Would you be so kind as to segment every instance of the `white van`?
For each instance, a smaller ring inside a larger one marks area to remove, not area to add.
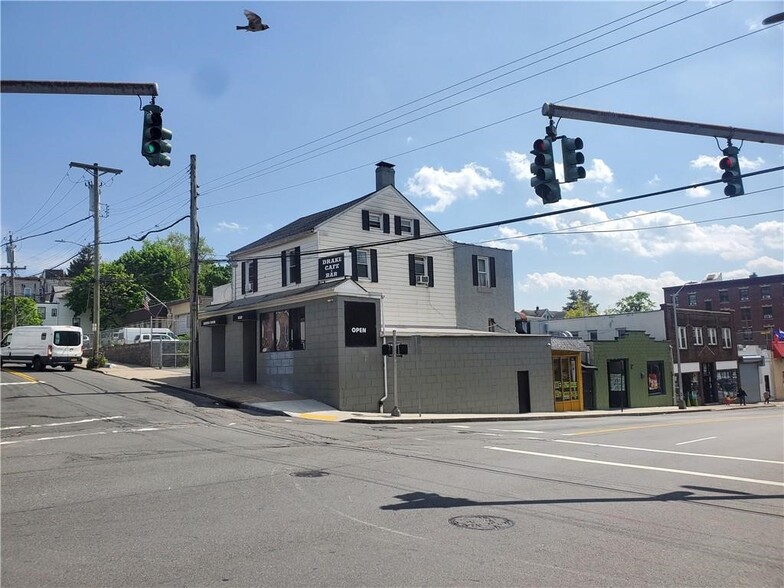
[[[142,335],[163,334],[167,335],[176,340],[176,337],[172,331],[166,328],[132,327],[124,327],[113,332],[112,337],[112,345],[124,345],[136,343],[143,341],[149,341],[152,337],[148,337],[142,340]]]
[[[82,348],[83,334],[81,327],[65,326],[23,326],[11,329],[0,342],[0,364],[11,363],[22,363],[39,371],[44,370],[47,365],[54,366],[61,366],[67,371],[72,371],[75,365],[81,363],[83,352]]]

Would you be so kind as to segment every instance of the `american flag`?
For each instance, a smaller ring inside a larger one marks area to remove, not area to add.
[[[149,295],[148,297],[145,293],[143,304],[144,310],[145,308],[148,312],[150,309],[149,304],[150,300]]]

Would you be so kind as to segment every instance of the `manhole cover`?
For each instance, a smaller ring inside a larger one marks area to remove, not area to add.
[[[499,530],[512,527],[515,523],[511,520],[503,517],[484,515],[474,515],[472,516],[463,516],[453,517],[449,519],[450,524],[463,528],[477,530]]]
[[[328,474],[327,472],[316,470],[311,470],[307,471],[294,472],[289,475],[296,477],[313,478],[327,476]]]

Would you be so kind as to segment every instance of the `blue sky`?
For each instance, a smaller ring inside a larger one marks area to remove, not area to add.
[[[561,203],[545,206],[529,186],[529,150],[548,122],[539,112],[544,102],[783,133],[784,125],[784,26],[761,27],[761,20],[784,9],[782,2],[200,2],[20,2],[2,1],[2,79],[156,82],[165,125],[174,132],[171,168],[150,168],[140,153],[142,117],[137,96],[2,94],[2,240],[13,234],[22,276],[57,266],[78,252],[79,246],[55,240],[91,243],[93,231],[89,210],[83,170],[67,166],[72,161],[123,169],[121,176],[102,176],[102,242],[134,238],[167,226],[189,213],[187,168],[190,154],[197,154],[200,232],[219,258],[297,218],[356,198],[374,190],[374,163],[383,160],[396,164],[396,186],[443,231],[718,179],[721,139],[561,119],[557,132],[583,138],[588,178],[564,187]],[[725,279],[784,272],[784,174],[780,171],[745,179],[746,196],[726,198],[720,185],[453,235],[459,242],[494,243],[514,250],[515,308],[562,308],[570,289],[587,289],[603,311],[622,297],[643,290],[662,303],[662,288],[721,271]],[[745,142],[740,151],[744,173],[784,165],[782,146]],[[258,12],[271,28],[263,33],[236,32],[245,8]],[[129,240],[102,247],[102,257],[109,261],[140,242]],[[186,219],[170,230],[188,234]]]

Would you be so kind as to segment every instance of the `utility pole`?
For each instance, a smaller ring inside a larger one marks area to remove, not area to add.
[[[15,266],[15,258],[14,254],[15,246],[13,243],[13,237],[11,233],[9,233],[9,244],[6,246],[7,260],[9,267],[4,267],[0,269],[6,270],[6,269],[10,270],[10,294],[12,302],[12,328],[17,327],[16,297],[15,294],[15,269],[27,269],[26,266],[20,268]]]
[[[595,110],[551,103],[545,103],[542,108],[542,114],[551,118],[555,117],[654,130],[715,137],[721,137],[730,140],[737,140],[784,145],[784,134],[765,131],[667,119],[638,115]]]
[[[199,266],[198,252],[199,240],[199,230],[197,218],[197,202],[196,155],[191,153],[190,160],[190,223],[191,293],[190,316],[191,333],[190,356],[190,383],[192,389],[200,387],[199,345],[198,324],[198,288]]]
[[[100,259],[99,248],[100,226],[100,199],[99,176],[103,173],[121,174],[123,170],[99,166],[96,162],[92,165],[74,162],[70,162],[69,166],[93,171],[93,180],[91,186],[92,197],[91,202],[94,218],[94,248],[93,252],[94,258],[93,262],[94,266],[93,319],[92,328],[94,340],[93,345],[93,359],[97,360],[100,349]]]

